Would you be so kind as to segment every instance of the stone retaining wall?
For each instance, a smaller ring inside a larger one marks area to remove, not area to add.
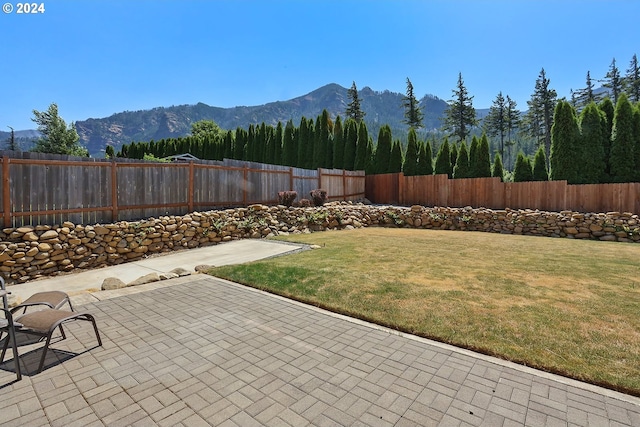
[[[192,213],[184,216],[168,216],[136,222],[123,222],[101,225],[77,225],[67,222],[59,226],[40,226],[3,229],[0,235],[0,272],[10,281],[21,283],[36,278],[79,269],[94,268],[138,259],[154,254],[186,248],[193,248],[241,238],[260,238],[279,234],[302,233],[332,229],[347,229],[375,226],[474,231],[625,242],[640,242],[640,223],[637,215],[617,212],[602,213],[546,212],[527,210],[492,210],[483,208],[405,207],[367,205],[347,202],[334,202],[321,207],[295,207],[255,205],[245,208]]]

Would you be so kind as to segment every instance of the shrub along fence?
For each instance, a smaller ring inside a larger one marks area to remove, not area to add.
[[[357,200],[365,197],[365,177],[363,171],[347,171],[331,169],[308,170],[297,168],[227,160],[223,161],[193,161],[186,163],[165,163],[134,161],[122,159],[115,161],[32,153],[1,152],[2,158],[1,168],[3,186],[0,199],[4,227],[30,225],[59,224],[68,221],[78,224],[106,223],[167,215],[181,215],[191,211],[248,205],[257,203],[276,204],[278,191],[296,190],[299,198],[308,198],[311,190],[321,188],[327,190],[329,200]]]
[[[409,176],[399,173],[393,174],[370,175],[366,177],[366,197],[374,203],[387,204],[461,207],[468,206],[495,209],[536,209],[544,211],[608,212],[612,211],[636,213],[640,213],[640,183],[568,185],[566,181],[556,181],[505,183],[496,178],[449,179],[446,174],[417,176]]]

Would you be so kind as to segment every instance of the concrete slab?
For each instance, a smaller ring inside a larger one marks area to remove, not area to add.
[[[9,286],[8,290],[14,295],[24,300],[34,293],[51,290],[62,290],[72,295],[89,290],[100,290],[104,278],[115,277],[127,283],[147,274],[155,272],[160,273],[168,272],[176,268],[183,268],[193,273],[196,266],[205,264],[215,266],[239,264],[289,253],[302,250],[306,245],[301,245],[270,240],[243,239],[200,248],[188,249],[167,253],[136,261],[102,268],[37,280],[17,285]]]

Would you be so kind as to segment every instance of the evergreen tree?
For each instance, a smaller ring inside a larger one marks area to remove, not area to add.
[[[71,123],[68,127],[63,119],[59,116],[57,104],[51,103],[47,111],[40,112],[33,109],[34,118],[31,119],[38,125],[38,130],[41,135],[32,151],[37,152],[89,157],[88,150],[80,145],[79,140],[79,136],[75,128],[75,124]]]
[[[514,168],[513,175],[513,182],[525,182],[533,180],[533,174],[531,164],[529,158],[525,156],[521,150],[517,156]]]
[[[592,81],[590,76],[590,72],[588,70],[586,80],[586,87],[583,89],[581,89],[574,94],[575,98],[573,102],[573,107],[577,109],[583,107],[592,102],[596,102],[598,101],[597,97],[594,92],[595,87]],[[614,62],[615,65],[615,59]]]
[[[472,104],[473,96],[469,96],[462,77],[460,72],[457,85],[453,92],[455,98],[448,102],[449,106],[445,112],[443,129],[451,132],[452,135],[457,136],[459,141],[464,141],[469,134],[472,127],[477,125],[476,112]]]
[[[450,159],[450,146],[447,138],[445,137],[444,141],[441,145],[438,152],[436,157],[434,170],[435,174],[447,174],[451,179],[453,174],[453,170]]]
[[[466,143],[462,140],[458,153],[455,166],[453,170],[453,178],[457,179],[470,177],[469,162],[469,156]]]
[[[512,100],[508,95],[506,101],[506,118],[507,140],[506,145],[509,150],[508,164],[511,164],[511,148],[516,144],[512,139],[512,135],[515,131],[521,127],[521,123],[520,112],[516,109],[517,105],[516,101]]]
[[[599,110],[604,113],[605,119],[603,133],[603,144],[605,164],[605,179],[608,180],[610,176],[610,163],[611,137],[613,125],[613,119],[615,108],[611,100],[607,97],[598,104]]]
[[[532,179],[534,181],[548,181],[549,177],[547,169],[547,164],[544,149],[541,145],[535,155],[534,159]]]
[[[552,135],[552,141],[550,165],[550,175],[552,180],[565,180],[570,184],[574,184],[579,182],[578,169],[579,162],[583,161],[582,151],[579,146],[580,134],[578,123],[575,115],[575,111],[569,102],[560,100],[556,107],[553,120]]]
[[[389,173],[389,169],[392,146],[392,134],[389,125],[385,125],[380,128],[374,157],[375,173],[380,174]]]
[[[308,139],[304,147],[305,151],[304,168],[309,169],[314,169],[314,161],[313,157],[315,141],[316,137],[316,130],[313,119],[309,119],[307,122],[307,137]]]
[[[367,148],[369,141],[369,137],[366,125],[364,121],[360,121],[358,128],[358,137],[356,147],[356,154],[354,166],[354,170],[365,170],[366,166],[368,153]]]
[[[6,149],[12,151],[19,151],[19,147],[17,143],[16,144],[14,128],[10,126],[7,127],[11,130],[9,138],[7,140],[7,144]],[[105,152],[107,157],[105,158],[111,158],[115,155],[113,152],[113,147],[111,147],[111,151],[109,152]],[[111,145],[107,145],[106,150],[108,150],[110,146]],[[114,154],[110,157],[109,156],[110,153]]]
[[[458,155],[458,149],[457,144],[453,143],[451,144],[450,145],[450,161],[452,168],[455,167]]]
[[[348,89],[347,95],[350,101],[347,106],[345,113],[346,119],[352,119],[359,123],[364,117],[367,114],[361,110],[361,101],[359,97],[358,92],[355,81],[354,80],[350,89]]]
[[[539,143],[544,143],[547,159],[550,159],[551,145],[551,131],[553,123],[554,112],[557,101],[556,99],[557,95],[555,90],[549,88],[550,81],[546,76],[545,71],[543,67],[536,82],[534,93],[528,102],[529,108],[526,118],[526,129],[531,136],[537,139]]]
[[[365,167],[365,171],[366,175],[371,175],[376,173],[375,164],[375,158],[374,160],[375,153],[374,151],[372,138],[370,136],[367,146],[367,161]]]
[[[418,175],[433,175],[433,154],[431,142],[428,141],[425,143],[420,142],[419,147],[419,153],[417,171]]]
[[[351,119],[347,119],[345,123],[345,132],[344,144],[343,167],[346,170],[354,170],[356,153],[357,149],[358,131],[358,124],[355,120]]]
[[[640,68],[638,64],[637,56],[638,55],[634,54],[629,67],[627,70],[627,73],[624,79],[624,84],[626,92],[631,101],[638,103],[640,102]]]
[[[343,169],[344,145],[344,132],[341,117],[337,115],[334,126],[333,149],[333,167],[337,169]]]
[[[246,132],[243,128],[237,127],[235,135],[235,141],[233,153],[233,159],[242,160],[243,158],[243,153],[245,152],[246,136]]]
[[[409,124],[410,128],[418,129],[423,127],[423,121],[424,115],[419,107],[419,103],[414,94],[413,90],[413,86],[411,82],[407,76],[406,84],[407,84],[406,94],[403,98],[403,106],[405,110],[403,123]]]
[[[306,160],[307,146],[309,142],[309,129],[306,117],[302,116],[301,119],[297,134],[297,156],[296,167],[302,168],[306,168]]]
[[[286,166],[295,166],[297,158],[297,153],[295,149],[294,139],[295,135],[295,128],[291,119],[288,120],[284,129],[283,140],[283,147],[282,164]]]
[[[635,106],[633,113],[632,133],[634,140],[634,153],[635,159],[636,181],[640,183],[640,103]]]
[[[469,177],[475,178],[479,176],[478,173],[477,161],[478,157],[477,154],[479,146],[479,141],[475,134],[472,138],[472,140],[469,151]]]
[[[491,163],[489,143],[486,134],[483,134],[480,140],[476,154],[475,169],[476,177],[491,177]]]
[[[494,177],[498,177],[502,183],[504,180],[504,171],[500,153],[496,153],[493,166],[492,175]]]
[[[395,140],[393,144],[392,149],[390,154],[389,165],[389,173],[398,173],[402,171],[402,166],[403,162],[401,146],[399,140]]]
[[[284,131],[282,123],[279,121],[273,135],[272,142],[272,153],[273,153],[271,157],[274,164],[281,165],[284,163],[282,162],[283,156],[283,137]]]
[[[329,115],[326,109],[324,109],[316,121],[316,125],[315,129],[316,131],[313,155],[313,168],[328,167],[325,163],[327,156],[327,149],[330,141],[329,122],[330,122]]]
[[[484,120],[485,131],[491,136],[500,138],[500,152],[501,156],[504,156],[504,140],[507,129],[507,104],[501,92],[499,92],[491,107],[487,116]]]
[[[603,81],[602,86],[606,88],[610,89],[613,96],[613,102],[617,103],[618,98],[623,88],[622,89],[623,82],[618,68],[616,65],[616,61],[614,57],[608,71]],[[596,101],[594,98],[588,101]]]
[[[233,155],[234,140],[234,136],[232,131],[227,131],[225,135],[224,144],[223,159],[226,158],[230,159]]]
[[[105,151],[105,158],[110,159],[116,158],[115,157],[115,153],[114,149],[112,145],[107,145]],[[13,128],[12,131],[13,133]]]
[[[254,125],[250,124],[248,128],[247,135],[247,142],[245,147],[245,151],[244,155],[243,160],[254,161],[256,160],[255,157],[257,141],[256,130]]]
[[[616,105],[613,123],[611,152],[610,157],[610,161],[611,177],[614,182],[630,182],[634,181],[636,176],[635,167],[635,162],[633,126],[633,108],[626,95],[623,92],[620,96]]]
[[[592,102],[586,106],[580,115],[581,143],[583,152],[582,161],[578,163],[578,175],[581,183],[594,184],[604,181],[605,175],[605,162],[604,141],[605,137],[604,133],[606,120],[605,114]]]
[[[417,136],[414,128],[412,126],[409,130],[407,148],[403,165],[402,170],[405,176],[413,176],[418,174],[417,168],[418,166],[419,149],[418,147]]]

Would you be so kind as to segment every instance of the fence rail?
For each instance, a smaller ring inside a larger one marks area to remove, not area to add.
[[[4,228],[26,225],[61,224],[67,220],[77,224],[104,223],[166,215],[179,215],[196,210],[248,205],[256,203],[277,204],[277,192],[287,190],[297,191],[300,198],[308,198],[311,190],[321,188],[327,190],[330,200],[352,200],[365,198],[365,177],[363,171],[347,171],[331,169],[312,170],[231,160],[219,161],[194,161],[187,163],[158,163],[124,160],[111,161],[96,159],[86,159],[28,153],[1,152],[2,160],[1,164],[3,187],[0,195]]]
[[[450,179],[445,175],[407,176],[400,174],[367,175],[366,180],[366,197],[374,203],[390,204],[462,207],[466,206],[483,207],[494,209],[536,209],[548,211],[571,210],[581,212],[603,212],[616,211],[640,214],[640,183],[568,185],[566,181],[558,181],[503,183],[497,178]]]

